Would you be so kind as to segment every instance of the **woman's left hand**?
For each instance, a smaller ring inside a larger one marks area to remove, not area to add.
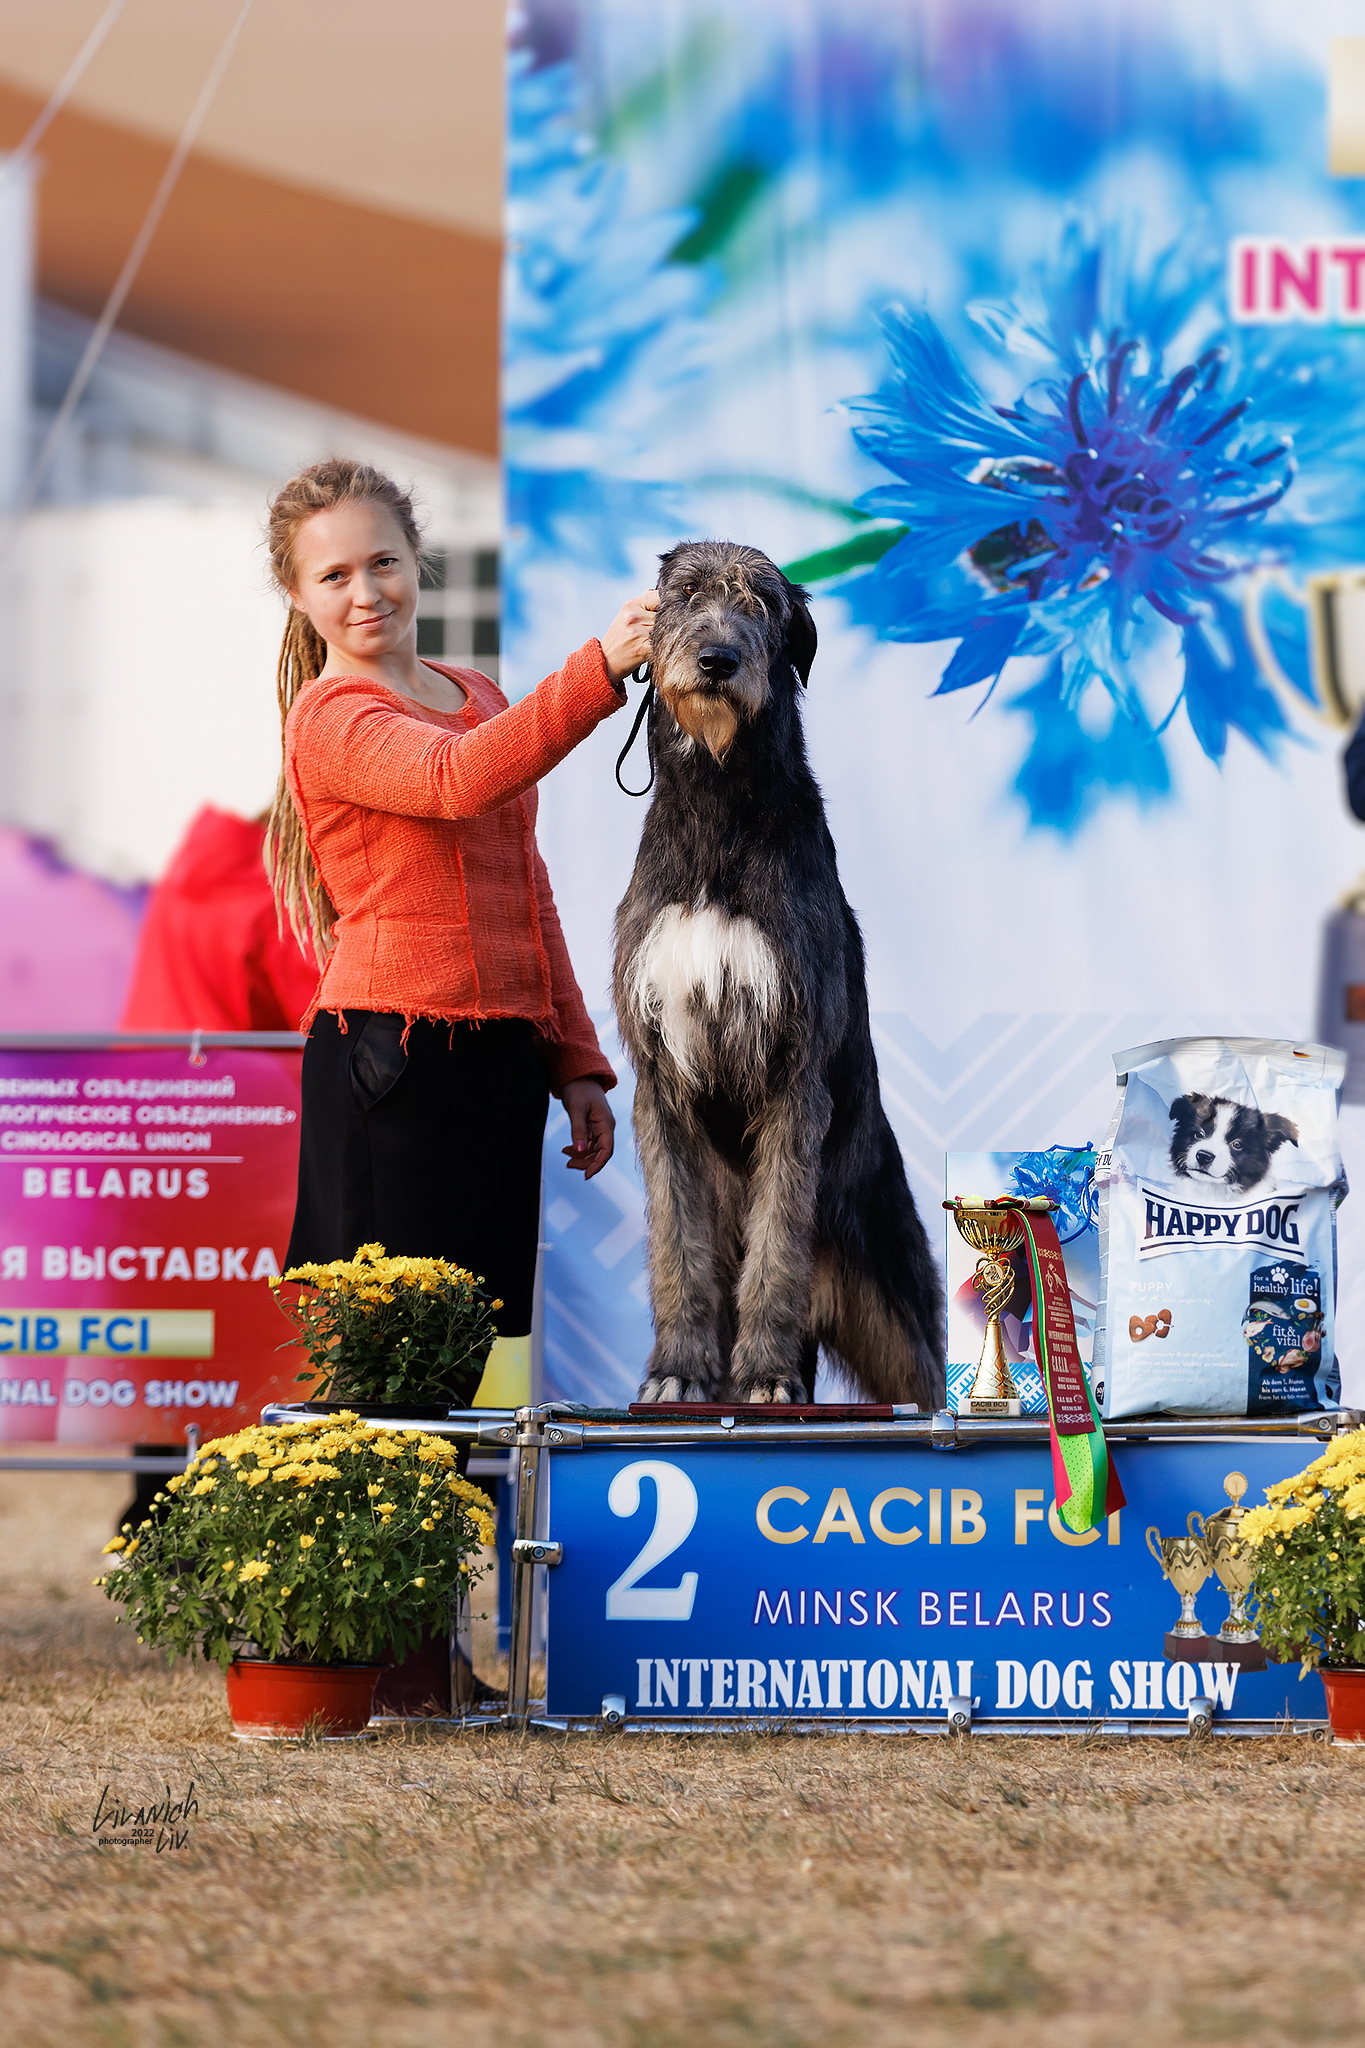
[[[599,1082],[589,1077],[568,1082],[562,1089],[561,1100],[571,1119],[572,1143],[563,1149],[570,1169],[582,1171],[586,1181],[611,1160],[614,1148],[615,1119],[604,1090]]]
[[[659,601],[657,590],[651,589],[625,604],[602,637],[603,653],[613,682],[619,685],[636,669],[650,659],[653,624]]]

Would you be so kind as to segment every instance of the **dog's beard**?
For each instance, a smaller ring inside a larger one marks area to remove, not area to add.
[[[738,731],[740,715],[738,708],[727,697],[699,691],[689,691],[668,698],[673,715],[681,730],[697,743],[704,745],[718,763],[723,763]]]
[[[723,764],[736,737],[742,720],[754,717],[767,699],[766,679],[755,687],[746,687],[746,679],[742,671],[727,682],[724,691],[696,684],[680,687],[661,684],[659,690],[681,730],[695,742],[706,747],[718,764]]]

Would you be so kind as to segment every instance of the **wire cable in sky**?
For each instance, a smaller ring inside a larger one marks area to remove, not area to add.
[[[125,9],[128,0],[112,0],[92,29],[36,119],[15,149],[0,166],[0,190],[4,189],[28,163],[46,131],[63,107],[92,59]]]
[[[20,515],[33,505],[93,373],[105,344],[120,315],[128,295],[231,59],[255,0],[245,0],[212,65],[159,182],[145,216],[32,467],[15,510]]]

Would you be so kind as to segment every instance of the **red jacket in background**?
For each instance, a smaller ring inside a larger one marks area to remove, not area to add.
[[[304,956],[290,930],[280,937],[272,892],[263,865],[264,825],[206,806],[193,819],[164,876],[151,894],[120,1028],[126,1031],[177,1029],[224,1031],[297,1030],[317,988],[320,973],[311,955]]]

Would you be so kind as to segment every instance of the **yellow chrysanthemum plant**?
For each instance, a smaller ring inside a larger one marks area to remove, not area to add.
[[[479,1281],[465,1269],[441,1259],[389,1256],[381,1244],[366,1244],[349,1260],[296,1266],[269,1283],[309,1358],[309,1369],[297,1376],[316,1396],[351,1404],[468,1406],[478,1386],[497,1329],[492,1316],[503,1304],[486,1296]],[[296,1298],[285,1298],[278,1290],[291,1281],[303,1289]]]
[[[126,1526],[106,1549],[118,1562],[98,1581],[143,1641],[164,1645],[171,1657],[198,1652],[226,1668],[237,1655],[323,1663],[367,1664],[401,1658],[448,1618],[452,1594],[481,1574],[480,1547],[495,1540],[488,1498],[458,1474],[454,1447],[429,1433],[387,1430],[347,1413],[250,1428],[207,1444],[165,1490],[169,1505],[162,1521]]]
[[[1329,1668],[1365,1666],[1365,1435],[1365,1429],[1356,1429],[1335,1437],[1321,1456],[1299,1473],[1266,1488],[1266,1503],[1245,1513],[1238,1533],[1257,1552],[1254,1583],[1255,1619],[1263,1646],[1273,1659],[1302,1661],[1304,1674],[1322,1664]]]

